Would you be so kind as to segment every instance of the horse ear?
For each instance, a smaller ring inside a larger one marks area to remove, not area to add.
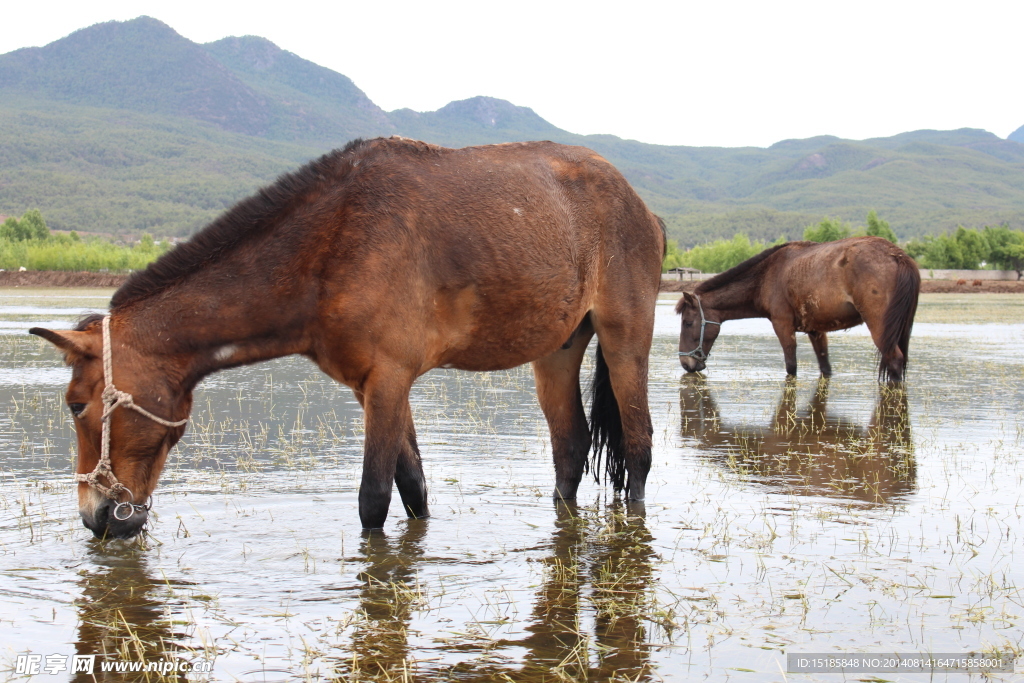
[[[36,327],[29,329],[29,333],[43,338],[50,342],[65,353],[65,360],[70,363],[76,358],[95,356],[93,349],[95,335],[89,332],[73,331],[57,331]]]
[[[696,300],[692,293],[684,292],[683,295],[676,304],[675,311],[678,315],[682,313],[686,305],[690,305],[692,306],[696,305]]]

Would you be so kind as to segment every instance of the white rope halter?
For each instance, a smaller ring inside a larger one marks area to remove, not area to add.
[[[115,518],[122,521],[128,519],[137,511],[148,509],[145,505],[135,505],[133,492],[117,480],[112,470],[110,462],[110,424],[113,411],[120,405],[134,410],[163,426],[171,428],[182,426],[188,422],[188,418],[178,421],[165,420],[136,405],[131,394],[115,388],[112,378],[112,347],[110,339],[110,316],[104,316],[102,320],[102,360],[105,385],[101,397],[104,408],[102,413],[101,450],[99,461],[92,472],[85,474],[75,473],[74,481],[86,483],[106,497],[116,502],[121,492],[127,492],[130,496],[127,502],[118,502],[113,512]],[[111,483],[109,487],[99,482],[100,475],[104,477]],[[124,507],[128,513],[123,517],[118,514]]]

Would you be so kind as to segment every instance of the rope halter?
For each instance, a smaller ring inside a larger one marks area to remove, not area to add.
[[[188,418],[178,421],[165,420],[136,405],[131,394],[115,388],[112,378],[112,345],[110,339],[110,315],[102,318],[102,356],[104,380],[104,387],[101,397],[103,405],[101,437],[101,452],[99,461],[92,472],[85,474],[76,473],[74,477],[75,481],[85,483],[116,503],[112,516],[119,521],[127,520],[136,513],[149,509],[149,505],[138,505],[133,503],[134,495],[132,491],[118,481],[112,470],[110,460],[110,423],[113,412],[119,406],[132,409],[159,424],[169,428],[183,426],[188,422]],[[129,498],[128,502],[117,502],[121,492],[128,492]],[[111,486],[106,486],[99,481],[100,476],[105,477]]]
[[[700,337],[696,348],[688,352],[678,352],[679,357],[692,357],[700,361],[706,361],[710,354],[704,352],[703,348],[705,333],[705,326],[711,324],[721,326],[721,322],[707,320],[704,313],[699,295],[693,294],[694,297],[697,301],[701,319]]]

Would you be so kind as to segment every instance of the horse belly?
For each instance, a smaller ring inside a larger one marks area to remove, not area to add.
[[[579,322],[575,317],[562,320],[533,315],[517,317],[496,318],[479,325],[471,336],[456,348],[446,353],[441,366],[474,371],[488,371],[509,369],[542,358],[560,349],[573,333]]]
[[[847,329],[855,326],[863,322],[860,314],[851,300],[847,298],[833,297],[823,297],[819,294],[807,294],[797,307],[797,330],[803,332],[826,332]]]

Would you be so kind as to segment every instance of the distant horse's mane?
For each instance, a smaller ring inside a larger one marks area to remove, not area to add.
[[[694,291],[698,295],[710,292],[731,284],[744,281],[757,276],[759,271],[757,266],[782,249],[796,245],[805,244],[801,242],[788,242],[767,249],[754,256],[702,283]]]
[[[322,183],[334,181],[352,166],[354,153],[374,142],[357,139],[350,142],[342,149],[336,149],[308,163],[297,171],[281,175],[275,182],[236,204],[191,238],[159,258],[144,270],[133,273],[111,298],[111,310],[116,309],[158,293],[196,272],[228,251],[254,237],[264,234],[274,227],[291,206]]]

